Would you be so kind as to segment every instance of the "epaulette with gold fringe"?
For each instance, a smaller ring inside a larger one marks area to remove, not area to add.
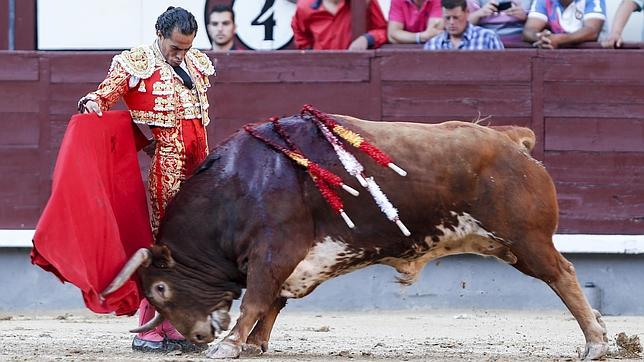
[[[196,49],[191,49],[187,52],[187,56],[192,63],[193,63],[195,67],[202,75],[207,76],[211,76],[216,74],[215,68],[208,56],[202,52]]]
[[[147,79],[153,74],[155,67],[155,58],[153,50],[150,46],[143,46],[141,47],[137,47],[130,50],[123,51],[121,54],[114,56],[111,69],[116,61],[124,68],[126,72],[141,79]]]

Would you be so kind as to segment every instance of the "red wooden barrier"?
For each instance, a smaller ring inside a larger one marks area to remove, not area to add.
[[[490,116],[486,124],[517,124],[531,127],[538,136],[538,144],[533,154],[544,163],[556,182],[561,209],[560,233],[644,234],[644,54],[644,50],[613,51],[591,50],[542,51],[531,49],[513,49],[502,52],[479,52],[457,53],[425,52],[415,49],[386,48],[378,51],[358,52],[305,52],[295,51],[210,54],[217,62],[218,73],[210,93],[212,123],[209,129],[211,147],[245,123],[263,120],[274,115],[292,115],[304,104],[310,103],[325,111],[384,121],[437,122],[450,119],[470,120]],[[69,116],[74,112],[78,98],[95,87],[106,74],[113,52],[0,52],[0,117],[3,127],[0,139],[0,228],[33,228],[49,193],[51,169]]]

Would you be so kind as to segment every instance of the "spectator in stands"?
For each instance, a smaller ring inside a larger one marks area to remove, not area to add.
[[[608,37],[602,41],[602,46],[606,48],[617,48],[621,47],[623,42],[622,37],[622,33],[627,22],[630,16],[633,12],[642,11],[644,7],[644,0],[622,0],[616,12]]]
[[[471,24],[477,25],[496,32],[503,42],[521,42],[523,29],[532,0],[468,0],[468,5],[470,12],[468,19]]]
[[[306,49],[323,50],[338,49],[361,50],[377,48],[387,42],[387,24],[377,0],[368,0],[366,15],[367,32],[352,41],[351,16],[351,0],[298,0],[296,11],[291,24],[294,34],[295,43],[298,49]]]
[[[441,32],[443,27],[442,22],[440,0],[392,0],[391,2],[387,28],[388,42],[401,44],[408,43],[423,44],[431,38]]]
[[[235,48],[234,38],[236,30],[235,17],[232,7],[228,5],[216,5],[211,10],[208,17],[207,32],[211,42],[212,50],[217,51],[227,51],[236,50]]]
[[[480,50],[503,49],[503,45],[499,37],[492,31],[479,26],[473,25],[468,22],[468,12],[466,0],[441,0],[442,16],[445,30],[436,36],[432,38],[425,44],[424,49],[429,50],[457,49],[460,50]]]
[[[601,31],[606,18],[605,0],[535,0],[528,15],[528,19],[523,30],[524,40],[531,43],[536,47],[546,49],[553,49],[565,46],[570,46],[585,42],[596,41]]]

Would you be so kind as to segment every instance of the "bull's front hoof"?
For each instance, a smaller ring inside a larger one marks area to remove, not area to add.
[[[590,342],[586,344],[584,353],[581,357],[582,360],[596,360],[601,359],[607,355],[608,349],[608,343],[604,342],[602,343]]]
[[[264,352],[262,347],[258,345],[249,343],[247,343],[242,345],[242,349],[241,354],[242,357],[255,357],[260,355]]]
[[[601,328],[601,341],[597,342],[587,342],[585,348],[583,355],[581,356],[582,360],[596,360],[604,358],[608,352],[608,344],[607,331],[605,323],[603,322],[601,313],[593,308],[593,312],[596,319]]]
[[[223,342],[218,343],[213,346],[206,352],[206,357],[216,359],[237,358],[240,356],[242,347],[225,341],[221,341]]]
[[[607,343],[608,341],[607,333],[607,329],[605,323],[603,322],[601,313],[597,310],[594,309],[592,310],[597,321],[600,325],[602,329],[603,337],[603,341]]]

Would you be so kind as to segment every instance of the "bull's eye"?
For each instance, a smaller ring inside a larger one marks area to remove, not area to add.
[[[151,292],[151,297],[162,304],[164,302],[171,298],[170,288],[168,286],[165,282],[161,281],[157,281],[152,285]]]

